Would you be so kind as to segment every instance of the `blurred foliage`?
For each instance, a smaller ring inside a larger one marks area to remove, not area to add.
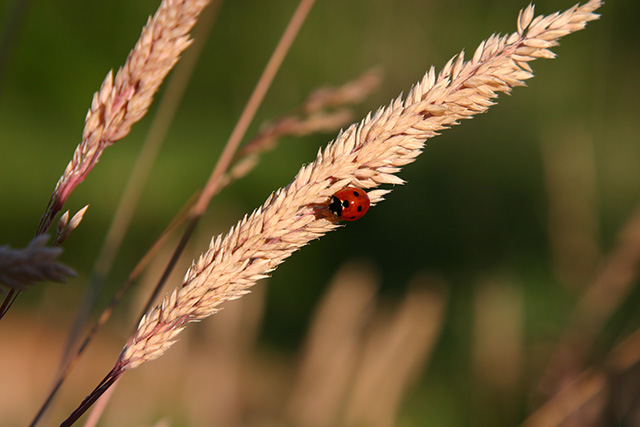
[[[382,293],[390,298],[402,294],[411,277],[421,270],[437,273],[450,284],[450,303],[442,334],[420,385],[405,404],[401,419],[407,425],[486,425],[513,425],[529,413],[529,398],[523,390],[507,399],[483,399],[483,408],[473,404],[482,392],[475,379],[472,364],[473,300],[480,280],[497,276],[511,276],[523,296],[523,331],[527,374],[538,375],[588,280],[568,288],[556,278],[549,232],[549,188],[542,151],[543,140],[560,143],[568,134],[591,146],[595,201],[589,214],[596,220],[596,244],[603,255],[615,245],[616,237],[638,203],[640,175],[639,79],[635,76],[640,64],[639,2],[629,1],[607,2],[601,9],[602,19],[565,38],[555,50],[559,58],[533,62],[536,77],[498,102],[488,113],[458,126],[429,141],[423,155],[400,174],[409,184],[397,188],[366,217],[304,248],[276,271],[268,286],[268,300],[261,338],[264,346],[291,353],[299,345],[314,307],[337,268],[349,259],[368,259],[376,265],[382,281]],[[159,2],[149,0],[105,2],[70,0],[62,7],[56,2],[32,2],[14,39],[0,86],[0,196],[2,202],[0,244],[24,245],[31,239],[54,186],[80,140],[85,112],[107,71],[119,67],[136,40],[143,23]],[[463,47],[470,57],[478,43],[494,32],[513,32],[520,4],[499,0],[428,2],[384,0],[324,0],[316,4],[268,94],[250,133],[255,133],[262,122],[279,117],[295,107],[316,87],[345,83],[372,66],[381,66],[387,75],[380,91],[359,107],[362,116],[410,88],[432,64],[439,68]],[[100,304],[104,304],[156,236],[191,195],[204,182],[296,4],[293,0],[225,2],[156,166]],[[66,244],[63,261],[81,274],[66,285],[51,284],[24,292],[9,314],[37,312],[46,299],[48,310],[58,307],[62,329],[77,302],[151,119],[147,117],[123,140],[107,150],[99,164],[66,203],[73,212],[87,203],[91,205],[83,223]],[[274,152],[266,154],[256,170],[215,197],[207,215],[207,236],[227,230],[238,218],[261,204],[271,191],[287,184],[301,166],[335,135],[318,135],[304,138],[285,138]],[[640,325],[638,290],[631,293],[599,337],[594,360]],[[567,9],[574,1],[536,1],[538,14]],[[500,418],[505,403],[514,409],[510,419]],[[131,326],[127,325],[113,333],[123,340]],[[11,352],[11,343],[4,343],[2,352]],[[589,182],[576,182],[577,191]],[[568,169],[575,159],[565,158]],[[9,0],[0,9],[8,12]]]

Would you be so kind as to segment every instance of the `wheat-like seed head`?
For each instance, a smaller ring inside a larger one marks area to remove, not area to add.
[[[502,37],[494,35],[480,44],[470,61],[465,62],[463,53],[451,59],[438,76],[433,68],[414,86],[405,99],[398,98],[357,124],[352,125],[318,154],[314,162],[303,167],[291,183],[272,194],[262,206],[244,218],[226,234],[214,237],[207,252],[194,262],[185,277],[183,285],[166,296],[160,305],[152,309],[143,317],[135,334],[121,352],[118,364],[122,369],[130,369],[162,355],[173,343],[177,335],[188,322],[198,321],[215,313],[222,302],[242,297],[257,280],[265,277],[296,250],[339,226],[321,214],[332,194],[349,184],[372,190],[383,184],[402,184],[403,180],[396,176],[402,166],[412,162],[420,154],[426,140],[459,121],[486,111],[500,92],[508,93],[514,86],[522,86],[533,74],[528,62],[538,58],[551,58],[555,55],[547,48],[558,45],[557,39],[570,33],[583,29],[588,22],[599,18],[594,12],[602,3],[598,0],[592,0],[581,6],[577,5],[564,12],[534,18],[534,9],[532,5],[520,12],[516,33]],[[379,189],[368,192],[373,204],[379,202],[388,190]]]
[[[46,247],[46,243],[49,237],[45,235],[41,235],[35,237],[24,249],[12,249],[7,246],[0,246],[0,292],[4,286],[20,290],[37,282],[44,281],[50,281],[63,282],[69,277],[75,277],[75,272],[57,261],[62,252],[61,248]]]
[[[155,15],[147,21],[135,46],[128,56],[124,66],[119,69],[114,79],[111,70],[107,75],[98,92],[94,94],[91,106],[87,114],[81,143],[77,147],[72,158],[58,182],[39,227],[38,234],[44,233],[50,225],[52,220],[73,190],[85,177],[98,161],[104,149],[127,135],[132,125],[145,115],[157,90],[182,53],[191,43],[189,32],[209,0],[163,0]]]

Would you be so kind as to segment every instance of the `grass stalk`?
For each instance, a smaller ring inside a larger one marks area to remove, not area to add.
[[[294,252],[311,241],[339,227],[327,214],[326,205],[332,194],[350,184],[371,190],[369,194],[372,204],[380,202],[388,190],[375,189],[381,185],[404,183],[395,174],[419,155],[426,140],[435,136],[442,130],[486,111],[500,92],[509,93],[513,87],[524,85],[524,80],[534,77],[528,62],[538,58],[554,58],[549,48],[557,45],[560,37],[584,28],[587,23],[598,18],[593,12],[601,5],[601,1],[593,0],[583,5],[573,7],[563,13],[534,17],[533,5],[520,12],[516,32],[502,37],[494,35],[480,45],[470,61],[465,61],[463,53],[451,59],[439,74],[432,68],[404,99],[398,98],[357,124],[352,125],[317,155],[316,161],[303,167],[289,185],[274,192],[263,205],[237,223],[227,234],[214,237],[209,248],[189,269],[182,285],[165,296],[161,304],[149,310],[140,322],[137,332],[124,348],[117,363],[124,370],[131,369],[160,356],[170,347],[187,323],[201,320],[217,312],[221,303],[241,297],[260,279],[265,277]]]

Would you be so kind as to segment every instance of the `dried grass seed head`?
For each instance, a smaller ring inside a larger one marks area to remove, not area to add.
[[[383,184],[403,184],[403,180],[396,176],[402,166],[412,162],[420,153],[426,140],[464,119],[486,111],[499,91],[509,93],[511,88],[524,85],[524,80],[533,77],[528,62],[540,57],[551,57],[547,47],[553,45],[557,38],[580,29],[599,16],[591,13],[601,5],[600,1],[593,0],[582,6],[576,6],[563,13],[533,19],[533,6],[520,13],[517,32],[503,37],[494,35],[480,45],[469,62],[464,60],[464,52],[450,60],[438,75],[432,67],[420,82],[411,89],[405,100],[399,97],[362,121],[349,127],[324,149],[319,152],[314,162],[301,168],[294,180],[288,186],[273,193],[262,206],[244,218],[226,234],[214,238],[208,250],[190,268],[181,287],[168,294],[160,305],[150,310],[141,321],[137,332],[122,351],[118,362],[123,369],[130,369],[158,357],[168,349],[187,322],[200,320],[216,312],[222,302],[240,297],[259,279],[265,277],[296,250],[337,227],[334,223],[316,215],[316,207],[327,202],[332,194],[350,184],[373,191],[368,192],[372,205],[379,202],[388,190],[374,189]]]

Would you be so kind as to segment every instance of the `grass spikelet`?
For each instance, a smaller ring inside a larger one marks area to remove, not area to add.
[[[541,57],[553,57],[547,46],[553,46],[558,38],[583,28],[588,22],[598,18],[593,12],[601,5],[601,1],[593,0],[583,5],[574,7],[562,13],[533,19],[533,6],[527,8],[519,15],[516,33],[508,36],[492,36],[478,47],[470,61],[465,61],[463,53],[451,59],[437,76],[433,68],[427,72],[421,82],[415,85],[404,100],[399,98],[345,130],[319,154],[314,162],[303,167],[289,185],[274,192],[260,208],[244,218],[226,234],[215,237],[208,250],[189,269],[181,286],[166,296],[160,305],[152,309],[143,317],[136,332],[122,351],[116,366],[121,372],[158,357],[168,349],[188,322],[199,321],[216,312],[222,302],[240,297],[258,280],[265,277],[296,250],[340,226],[322,215],[322,209],[332,194],[348,185],[356,185],[369,190],[372,204],[380,202],[387,190],[375,189],[384,184],[402,184],[402,179],[396,176],[402,166],[412,162],[420,154],[426,140],[438,134],[442,130],[487,110],[499,92],[509,93],[513,87],[522,86],[532,75],[528,62]]]
[[[12,249],[7,246],[0,246],[0,285],[4,285],[14,289],[20,290],[37,282],[44,281],[50,281],[61,282],[65,281],[67,277],[74,277],[76,272],[56,261],[61,254],[63,249],[59,248],[46,247],[46,243],[49,237],[45,235],[35,237],[24,249]]]
[[[99,90],[94,94],[90,108],[86,116],[82,140],[74,152],[73,157],[57,183],[48,205],[39,225],[37,234],[42,234],[47,231],[53,220],[72,191],[82,181],[97,162],[105,148],[126,136],[134,123],[140,120],[146,114],[154,95],[169,72],[177,62],[181,54],[191,43],[188,34],[209,0],[163,0],[155,15],[148,20],[137,43],[114,78],[112,70],[108,73]]]

